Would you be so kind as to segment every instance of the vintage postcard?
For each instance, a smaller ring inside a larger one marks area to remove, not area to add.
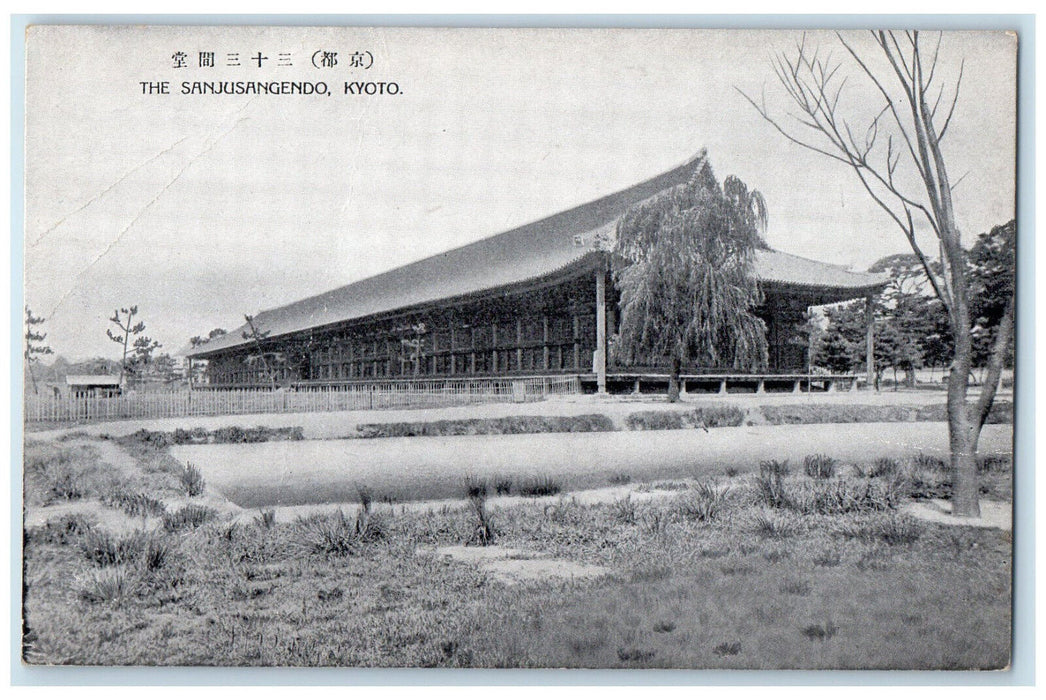
[[[22,662],[29,665],[742,669],[1005,669],[1011,664],[1017,34],[1003,31],[844,31],[32,25],[26,32]]]

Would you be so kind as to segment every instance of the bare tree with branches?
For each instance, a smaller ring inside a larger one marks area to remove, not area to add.
[[[771,59],[774,71],[794,110],[783,119],[771,113],[764,95],[759,102],[737,89],[773,127],[789,141],[850,167],[873,200],[902,230],[938,298],[945,307],[954,339],[954,355],[948,382],[947,408],[951,462],[956,478],[954,514],[975,517],[979,515],[976,450],[980,432],[994,398],[996,385],[984,385],[976,405],[968,405],[967,396],[972,357],[969,279],[953,204],[953,191],[962,178],[952,183],[941,147],[959,103],[964,64],[960,62],[955,77],[944,79],[945,66],[938,60],[943,34],[928,42],[919,31],[871,31],[875,48],[859,50],[856,42],[836,32],[836,38],[856,70],[880,98],[878,109],[864,118],[845,115],[848,95],[844,92],[849,76],[842,69],[845,63],[807,44],[805,33],[792,52],[778,54]],[[917,228],[931,231],[937,243],[940,265],[934,265],[917,238]],[[988,373],[997,362],[1001,366],[1010,337],[996,343],[1003,350],[993,355]],[[999,335],[1012,335],[1012,304],[1009,318],[1000,325]]]

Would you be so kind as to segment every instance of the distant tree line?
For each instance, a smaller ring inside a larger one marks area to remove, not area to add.
[[[889,282],[880,295],[874,299],[875,369],[877,385],[887,372],[892,374],[893,383],[915,386],[916,370],[923,369],[947,371],[954,356],[954,344],[946,309],[930,286],[921,261],[915,254],[899,254],[880,259],[869,271],[890,273]],[[1016,223],[1011,221],[980,235],[964,257],[971,289],[970,300],[973,345],[972,364],[978,381],[982,380],[991,358],[998,331],[1014,294]],[[823,313],[828,324],[821,329],[814,324],[809,328],[813,366],[837,372],[862,372],[865,364],[865,332],[864,301],[859,300],[826,308]],[[1010,342],[1005,367],[1013,367],[1013,348]],[[931,268],[938,267],[940,261],[932,261]]]

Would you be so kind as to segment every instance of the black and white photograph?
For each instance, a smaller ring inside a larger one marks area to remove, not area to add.
[[[994,671],[1010,669],[1013,657],[1014,489],[1015,344],[1017,295],[1018,32],[1001,30],[850,29],[209,26],[30,24],[25,33],[24,209],[22,343],[21,440],[21,663],[29,667],[182,667]]]

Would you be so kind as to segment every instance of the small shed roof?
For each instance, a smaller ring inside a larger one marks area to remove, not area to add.
[[[119,386],[120,378],[118,375],[68,375],[66,378],[66,384],[70,386]]]
[[[577,263],[596,252],[596,243],[602,236],[613,234],[618,218],[633,205],[688,180],[706,158],[704,150],[684,164],[631,187],[537,221],[327,292],[257,314],[254,326],[273,337],[485,291],[544,277]],[[759,250],[755,261],[756,275],[759,280],[815,288],[828,288],[857,295],[883,284],[886,275],[857,272],[773,250]],[[189,357],[201,357],[250,342],[243,338],[244,327],[182,352]]]

